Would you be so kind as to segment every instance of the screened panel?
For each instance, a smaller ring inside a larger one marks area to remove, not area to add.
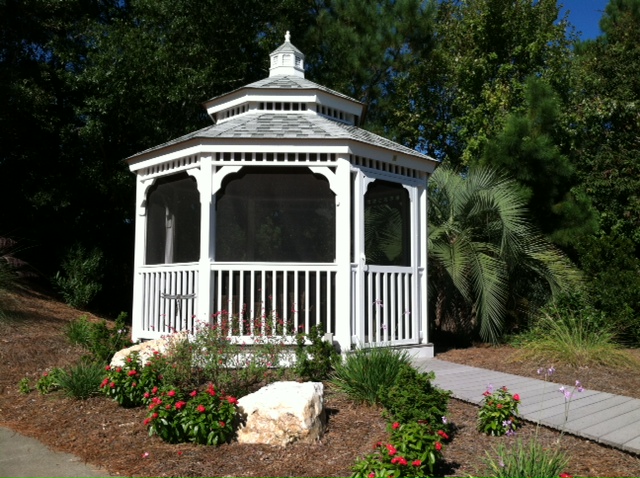
[[[335,197],[325,177],[313,174],[308,168],[270,168],[246,167],[239,173],[227,177],[216,199],[216,261],[279,262],[333,262],[335,258]]]
[[[410,245],[410,203],[408,191],[401,184],[380,180],[376,180],[368,186],[365,196],[365,252],[367,264],[405,266],[411,266]]]
[[[149,191],[147,201],[146,264],[163,264],[198,261],[200,250],[200,199],[195,180],[184,173],[159,179]]]

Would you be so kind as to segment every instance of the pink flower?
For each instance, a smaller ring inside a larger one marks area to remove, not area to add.
[[[388,450],[390,456],[392,456],[396,454],[397,453],[397,449],[392,445],[391,444],[387,444],[386,447]]]
[[[422,464],[421,460],[418,460],[418,459],[414,461],[413,460],[412,465],[416,467],[420,467]]]
[[[202,413],[206,412],[206,408],[202,405],[198,405],[197,410],[201,413]]]
[[[375,478],[375,474],[376,473],[372,472],[370,473],[369,473],[368,477],[371,478]]]
[[[145,399],[149,399],[150,397],[150,396],[149,392],[145,392],[143,396],[144,396]]]
[[[228,395],[227,400],[228,402],[232,404],[237,404],[238,402],[238,401],[235,397],[229,396]]]
[[[110,384],[110,388],[112,388],[112,389],[116,387],[116,386],[115,382],[111,382]]]
[[[559,475],[559,478],[572,478],[572,476],[567,473],[563,473]]]
[[[442,449],[442,446],[440,442],[436,442],[435,444],[435,448],[438,452],[439,451]]]
[[[146,426],[151,422],[151,419],[150,418],[146,418],[143,423],[144,423],[145,427]]]
[[[105,368],[106,371],[110,371],[111,370],[111,366],[109,365],[108,364]]]
[[[146,458],[149,457],[149,453],[147,452],[146,452],[142,454],[142,458]]]
[[[168,396],[170,397],[174,397],[176,394],[177,393],[173,390],[171,390],[168,392]]]
[[[135,370],[131,370],[128,372],[128,376],[135,376],[137,373],[137,371]]]
[[[520,398],[519,394],[515,394],[514,393],[513,398],[515,401],[520,401]]]
[[[436,433],[440,436],[446,440],[450,439],[449,438],[448,434],[441,430],[440,430]]]
[[[152,390],[152,394],[156,394],[158,392],[158,388],[159,387],[155,386],[154,387]]]
[[[399,428],[400,428],[400,426],[399,422],[394,422],[392,426],[393,429],[395,430]]]
[[[191,397],[196,397],[197,393],[196,389],[195,391],[194,389],[190,394]]]
[[[175,405],[175,408],[179,410],[180,410],[186,406],[186,402],[182,401],[178,401]]]

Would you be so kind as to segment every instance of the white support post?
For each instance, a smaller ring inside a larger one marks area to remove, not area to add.
[[[211,319],[211,297],[212,293],[211,288],[211,234],[212,228],[211,222],[212,188],[213,169],[211,156],[203,156],[200,160],[200,172],[197,178],[198,188],[200,195],[201,209],[200,250],[200,257],[198,271],[197,302],[196,318],[201,321],[209,323]]]
[[[428,202],[427,185],[425,180],[424,186],[417,187],[418,201],[418,218],[419,230],[418,239],[419,243],[418,268],[421,272],[416,278],[419,282],[418,289],[419,293],[420,329],[421,331],[420,344],[430,344],[428,313],[428,251],[427,247],[428,237]]]
[[[144,180],[138,175],[136,181],[136,209],[135,224],[134,265],[132,317],[132,341],[136,342],[142,338],[144,314],[143,305],[144,301],[143,292],[143,277],[140,271],[145,262],[146,242],[146,195],[149,188],[154,181],[151,179]]]
[[[350,162],[348,156],[338,156],[337,161],[337,167],[335,176],[336,210],[336,264],[337,270],[335,284],[336,322],[334,336],[340,347],[342,352],[349,350],[351,345],[351,320],[350,315],[352,298],[351,293],[352,289],[351,284],[351,190],[350,185],[351,179]]]

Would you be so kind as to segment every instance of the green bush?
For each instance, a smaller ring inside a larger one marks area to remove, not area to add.
[[[528,332],[519,337],[514,343],[521,348],[523,357],[551,363],[564,363],[577,367],[600,365],[609,366],[632,366],[634,361],[621,347],[616,341],[616,332],[602,312],[597,311],[585,300],[579,296],[563,297],[547,306]]]
[[[36,383],[36,388],[41,394],[45,395],[57,390],[60,388],[59,381],[60,383],[60,377],[63,373],[63,370],[59,368],[54,368],[50,371],[44,373]]]
[[[521,477],[526,478],[553,478],[564,475],[563,471],[569,462],[566,456],[561,450],[545,448],[534,438],[527,442],[517,439],[509,445],[502,444],[494,450],[493,454],[488,453],[485,461],[486,469],[482,476],[501,478]]]
[[[63,369],[58,377],[58,385],[67,396],[78,399],[86,399],[99,393],[101,381],[104,373],[103,365],[95,363],[83,361],[67,369]]]
[[[331,375],[329,382],[335,388],[345,393],[355,401],[373,404],[381,404],[381,395],[386,393],[394,385],[397,375],[402,371],[403,367],[410,365],[410,359],[407,353],[386,347],[375,347],[370,349],[360,348],[347,355],[343,362],[336,362],[334,371]]]
[[[363,478],[372,476],[381,477],[426,477],[433,476],[434,468],[438,462],[442,461],[443,440],[448,439],[448,435],[442,431],[437,432],[428,424],[413,422],[405,424],[393,423],[389,443],[378,442],[374,447],[374,452],[359,460],[352,468],[352,477]]]
[[[507,435],[512,436],[520,425],[520,419],[518,415],[518,406],[520,402],[520,398],[518,394],[513,395],[504,386],[495,391],[490,387],[483,393],[483,397],[478,414],[478,421],[477,425],[480,432],[490,435],[497,436]]]
[[[125,365],[113,367],[108,365],[101,370],[101,380],[98,385],[105,395],[114,399],[122,406],[128,408],[143,405],[156,390],[164,385],[163,375],[168,367],[167,359],[160,353],[153,354],[146,363],[142,365],[138,352],[134,352],[125,359]],[[106,369],[107,377],[103,376]]]
[[[166,390],[156,390],[150,400],[148,416],[143,423],[149,427],[149,435],[158,435],[164,440],[170,443],[190,442],[205,445],[212,445],[216,446],[229,441],[233,434],[236,417],[236,406],[237,400],[233,397],[219,393],[210,383],[206,390],[202,391],[194,390],[186,397],[178,390],[170,388]]]
[[[451,393],[435,387],[431,382],[435,377],[434,373],[419,372],[409,364],[402,364],[391,387],[382,387],[378,395],[381,403],[385,408],[386,412],[390,419],[402,423],[422,421],[432,424],[442,424],[442,417],[447,414],[448,403]]]
[[[85,315],[76,320],[71,321],[65,329],[65,333],[70,342],[81,346],[90,352],[92,361],[93,360],[107,364],[116,352],[131,345],[129,328],[126,324],[127,314],[123,311],[117,318],[113,327],[109,327],[106,320],[91,323]]]
[[[332,343],[323,340],[323,330],[321,326],[313,326],[308,334],[297,334],[296,363],[293,371],[301,378],[305,380],[316,381],[323,381],[329,376],[339,356]],[[309,345],[305,345],[307,338],[312,343]]]
[[[83,309],[91,302],[101,289],[103,253],[97,248],[88,253],[83,246],[75,246],[69,250],[61,265],[63,272],[58,271],[53,280],[53,284],[60,293],[67,304],[75,308]]]

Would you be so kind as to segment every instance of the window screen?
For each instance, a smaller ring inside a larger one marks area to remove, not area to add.
[[[216,261],[286,262],[333,262],[335,258],[335,197],[325,177],[314,174],[306,168],[287,168],[273,167],[259,168],[245,167],[241,172],[226,178],[216,198]]]
[[[146,264],[155,264],[187,262],[194,262],[199,260],[200,245],[200,200],[195,180],[184,173],[160,179],[149,189],[147,206]]]
[[[365,196],[365,256],[368,264],[383,265],[411,266],[410,250],[410,204],[408,191],[400,184],[381,180],[376,180],[368,186]]]

